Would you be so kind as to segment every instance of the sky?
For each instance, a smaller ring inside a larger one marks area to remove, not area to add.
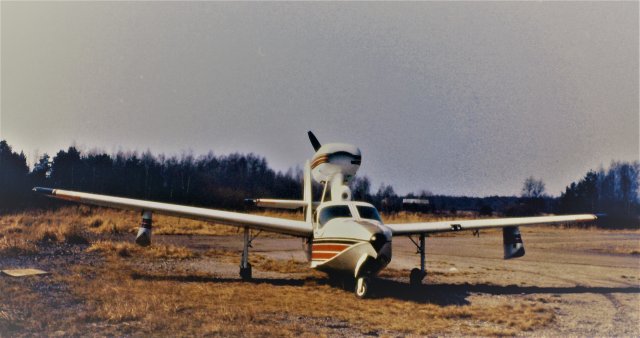
[[[314,154],[305,132],[312,129],[322,143],[341,142],[356,144],[364,155],[359,175],[368,175],[376,189],[383,181],[402,194],[423,189],[439,194],[482,196],[519,194],[525,178],[531,176],[544,180],[548,194],[559,195],[566,185],[581,178],[590,169],[606,168],[614,160],[635,161],[639,156],[639,2],[348,2],[263,3],[249,2],[0,2],[0,7],[0,138],[28,156],[30,164],[42,153],[52,154],[73,144],[85,151],[151,150],[155,154],[252,152],[264,156],[276,171],[300,165]]]

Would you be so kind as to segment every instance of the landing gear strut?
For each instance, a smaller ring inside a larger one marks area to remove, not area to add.
[[[417,243],[410,237],[411,240],[416,246],[420,255],[420,268],[415,268],[411,270],[410,277],[410,285],[413,287],[417,287],[421,285],[423,280],[426,276],[425,263],[426,265],[425,256],[425,234],[419,234],[419,243]]]
[[[249,227],[244,227],[244,240],[243,249],[240,266],[240,276],[242,280],[247,281],[252,279],[252,268],[250,263],[248,259],[249,253],[249,249],[253,240],[260,234],[260,232],[251,238]]]

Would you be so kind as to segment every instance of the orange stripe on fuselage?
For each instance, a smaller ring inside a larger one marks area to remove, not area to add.
[[[315,159],[311,164],[311,168],[313,169],[319,165],[325,163],[329,161],[328,155],[324,155]]]
[[[312,251],[335,251],[339,252],[344,250],[348,248],[349,246],[350,245],[342,244],[313,244],[312,249]]]

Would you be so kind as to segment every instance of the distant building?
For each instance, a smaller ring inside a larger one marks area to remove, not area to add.
[[[402,205],[404,210],[416,212],[427,212],[431,211],[431,207],[430,202],[428,199],[406,198],[402,199]]]
[[[412,205],[410,204],[417,205],[429,205],[430,203],[428,199],[420,199],[408,198],[404,198],[402,201],[403,205]]]

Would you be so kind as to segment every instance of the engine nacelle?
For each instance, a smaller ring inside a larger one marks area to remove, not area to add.
[[[152,222],[152,211],[143,211],[141,224],[135,240],[136,244],[143,246],[148,246],[151,244]]]
[[[523,243],[519,229],[517,226],[503,228],[503,237],[504,255],[504,259],[508,259],[521,257],[525,255],[525,251]]]
[[[361,164],[361,151],[355,146],[350,144],[336,143],[322,145],[317,151],[312,159],[311,163],[312,175],[315,181],[319,183],[331,181],[335,174],[342,174],[343,178],[343,184],[347,184],[355,175]]]

